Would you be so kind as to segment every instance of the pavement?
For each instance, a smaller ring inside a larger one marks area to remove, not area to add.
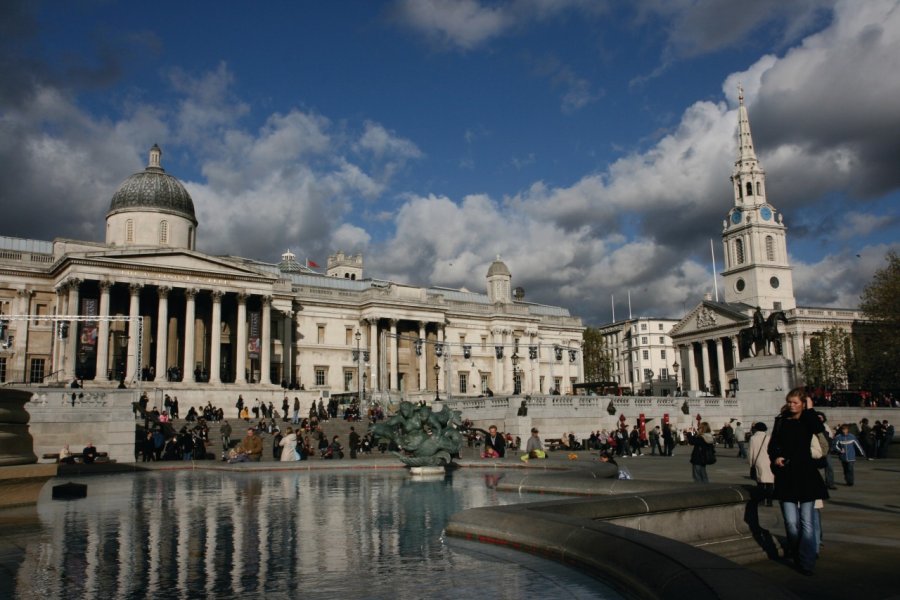
[[[856,484],[852,487],[843,485],[840,464],[833,460],[837,489],[831,491],[822,513],[824,543],[813,576],[803,576],[782,560],[762,560],[744,566],[799,597],[812,600],[833,600],[859,597],[867,600],[900,599],[900,444],[895,444],[888,459],[858,461],[856,465]],[[272,435],[263,435],[265,446],[263,462],[231,465],[218,461],[144,463],[118,467],[159,469],[208,467],[241,470],[264,469],[332,469],[399,468],[399,462],[389,453],[373,452],[358,459],[324,460],[316,457],[300,462],[276,463],[271,455]],[[635,479],[673,482],[681,484],[700,485],[692,483],[688,449],[681,445],[672,457],[646,455],[619,459],[619,465],[627,468]],[[464,467],[482,467],[562,469],[583,466],[589,461],[597,460],[597,452],[575,452],[576,459],[570,460],[568,452],[549,452],[547,460],[520,461],[517,453],[509,452],[505,459],[485,460],[480,458],[480,448],[464,447],[459,464]],[[749,467],[746,459],[737,459],[737,450],[718,448],[718,463],[707,468],[711,483],[752,484],[748,476]],[[760,522],[777,538],[784,538],[783,524],[777,504],[773,508],[760,507]],[[351,423],[335,420],[324,423],[323,428],[328,436],[340,435],[344,448]],[[214,426],[209,439],[215,441],[208,450],[220,457],[218,427]],[[232,420],[233,440],[242,437],[246,424]],[[361,424],[352,424],[362,433]]]

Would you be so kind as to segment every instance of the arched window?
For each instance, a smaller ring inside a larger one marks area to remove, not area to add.
[[[762,186],[761,182],[757,182],[756,187],[756,194],[759,196],[763,195],[762,194]]]
[[[744,253],[743,242],[741,239],[737,239],[735,243],[735,248],[736,254],[737,264],[744,264]]]
[[[167,220],[163,220],[160,222],[159,235],[159,244],[168,244],[168,224]]]
[[[350,280],[354,280],[356,279],[355,274],[351,274],[350,278],[352,279]]]
[[[752,196],[753,194],[753,189],[752,182],[747,182],[746,185],[746,195],[748,196]]]
[[[125,226],[126,230],[125,235],[125,241],[129,243],[134,242],[134,223],[132,219],[127,219]]]
[[[775,261],[774,240],[772,236],[768,235],[765,239],[765,245],[766,257],[768,261],[773,262]]]

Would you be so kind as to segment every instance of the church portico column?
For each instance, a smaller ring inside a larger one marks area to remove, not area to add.
[[[698,381],[699,380],[698,373],[694,351],[694,342],[690,342],[687,347],[688,372],[689,382],[686,382],[685,389],[686,391],[693,390],[699,390],[700,388]]]
[[[398,356],[397,331],[398,319],[390,319],[390,379],[388,383],[388,390],[393,390],[397,389],[397,382],[398,366],[397,362]]]
[[[184,343],[183,366],[183,377],[181,381],[191,383],[195,382],[194,370],[195,368],[195,331],[196,309],[196,297],[198,290],[193,288],[189,288],[185,290],[185,312]]]
[[[293,346],[293,322],[292,311],[288,310],[283,314],[282,323],[283,330],[282,349],[283,354],[282,359],[282,374],[283,378],[288,384],[292,383],[294,378],[292,366]]]
[[[64,362],[64,341],[58,338],[57,332],[54,327],[51,336],[53,341],[52,372],[56,373],[56,380],[60,381],[63,376]],[[65,283],[56,287],[56,306],[55,315],[62,315],[67,313],[66,306],[67,299]],[[28,381],[23,361],[23,364],[20,372],[23,381]]]
[[[246,384],[247,341],[246,303],[249,296],[245,293],[239,293],[237,296],[237,322],[236,347],[235,384]]]
[[[137,351],[139,342],[138,338],[139,318],[140,292],[143,286],[137,283],[133,283],[129,285],[129,294],[130,298],[129,307],[128,340],[126,363],[126,371],[125,375],[126,381],[133,381],[137,372],[140,367],[137,363]]]
[[[221,375],[220,371],[221,363],[221,303],[223,292],[219,290],[213,290],[211,294],[212,306],[212,311],[210,331],[211,335],[210,360],[210,375],[209,382],[213,384],[221,383]]]
[[[725,371],[725,360],[723,344],[723,340],[720,336],[715,339],[716,345],[717,361],[719,384],[719,396],[725,398],[727,386]]]
[[[419,328],[418,333],[418,338],[422,346],[418,359],[418,391],[424,391],[427,387],[427,375],[426,371],[427,359],[424,343],[426,334],[426,323],[423,321],[419,321],[418,324]]]
[[[708,340],[701,340],[701,357],[703,373],[703,380],[701,383],[700,389],[709,392],[709,387],[711,382],[710,359],[710,352]]]
[[[262,296],[262,329],[261,333],[262,339],[260,357],[260,383],[264,385],[271,385],[271,306],[272,296]]]
[[[378,340],[378,318],[373,318],[369,320],[369,337],[371,372],[371,379],[370,383],[372,391],[380,391],[379,369]]]
[[[157,288],[158,301],[157,316],[156,347],[155,367],[156,377],[163,382],[167,376],[168,365],[167,360],[168,338],[168,298],[171,288],[166,286],[161,286]]]
[[[97,346],[96,367],[94,380],[100,382],[108,381],[108,362],[109,342],[110,322],[104,318],[109,316],[110,300],[110,289],[113,282],[106,280],[100,280],[99,285],[100,292],[99,313],[100,319],[98,325],[98,335]]]

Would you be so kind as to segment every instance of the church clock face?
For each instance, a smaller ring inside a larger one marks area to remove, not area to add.
[[[765,206],[760,209],[760,215],[762,219],[766,221],[770,220],[772,216],[772,212],[770,208],[769,208]]]
[[[735,284],[735,288],[738,292],[742,292],[745,288],[745,281],[742,279],[738,279]]]
[[[778,278],[774,276],[770,278],[770,284],[773,289],[777,289],[779,287],[780,283],[778,279]]]
[[[736,225],[740,223],[742,219],[742,215],[740,211],[736,211],[732,213],[731,218],[732,223]]]

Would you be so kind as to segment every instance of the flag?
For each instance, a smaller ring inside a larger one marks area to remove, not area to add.
[[[307,267],[314,268],[318,268],[321,266],[319,265],[313,261],[307,258]]]

